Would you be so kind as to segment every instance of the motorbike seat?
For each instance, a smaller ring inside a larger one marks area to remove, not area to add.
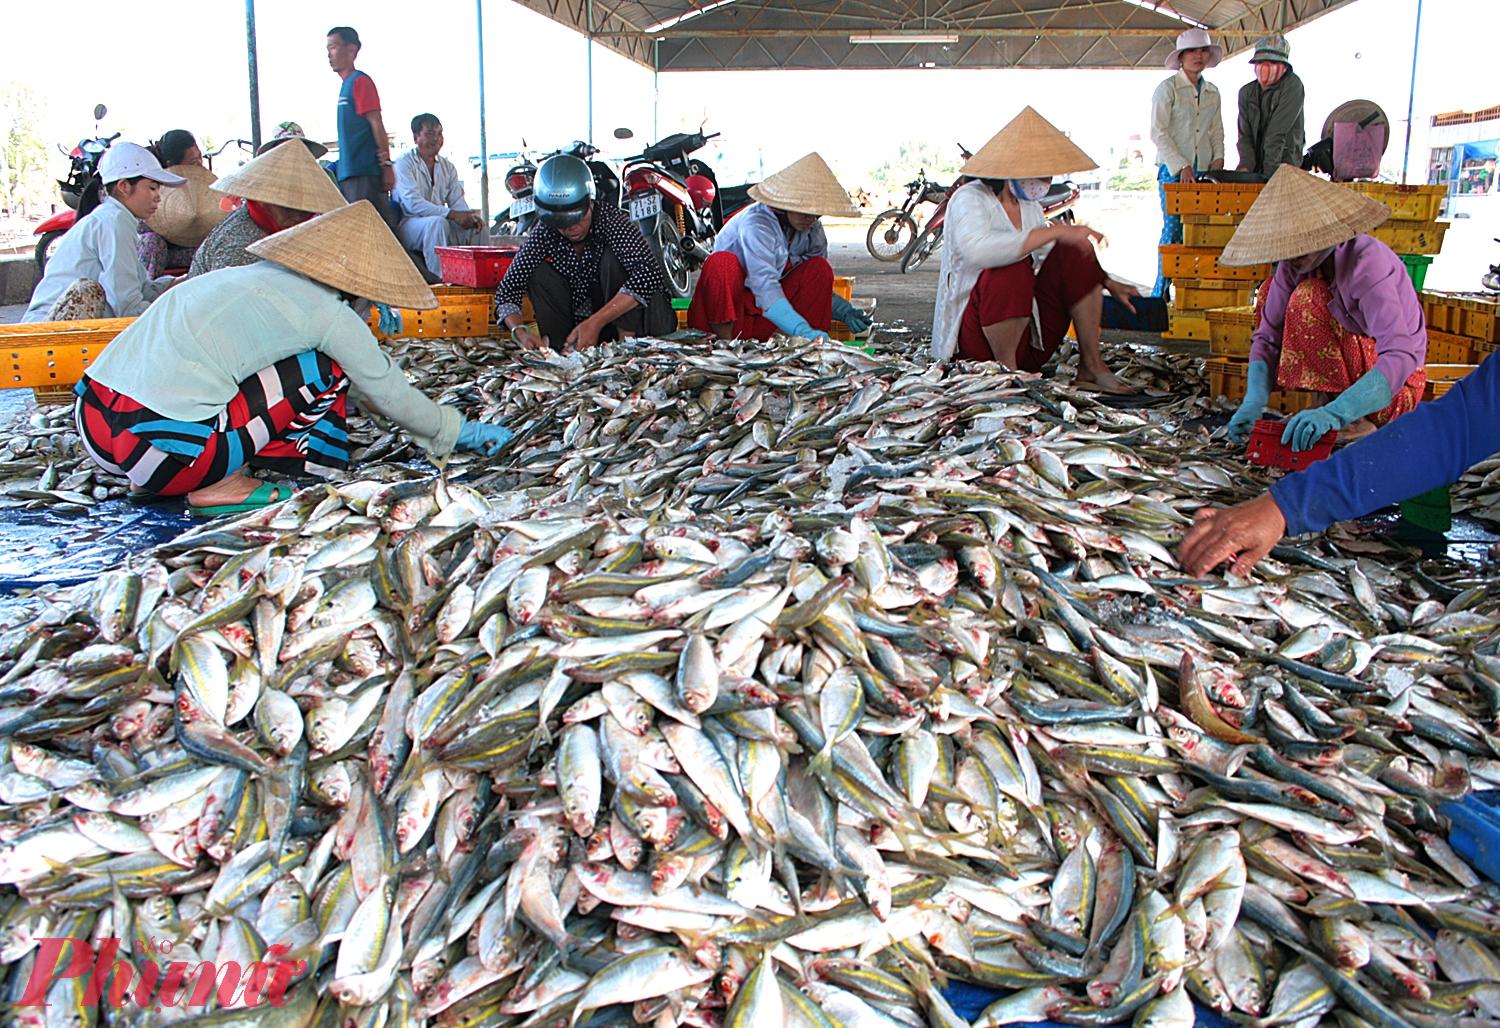
[[[1041,201],[1044,205],[1050,202],[1062,199],[1072,193],[1075,187],[1068,181],[1054,181]]]
[[[643,159],[655,163],[675,159],[686,149],[690,150],[695,148],[688,145],[693,139],[692,134],[678,132],[668,136],[646,148],[642,154]]]

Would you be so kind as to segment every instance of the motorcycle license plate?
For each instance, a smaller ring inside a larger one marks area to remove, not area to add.
[[[513,199],[510,209],[509,214],[512,219],[528,214],[533,213],[536,209],[536,203],[533,197],[527,196]]]
[[[661,200],[658,194],[652,193],[645,195],[629,198],[627,202],[630,215],[633,220],[639,221],[654,218],[661,210]]]

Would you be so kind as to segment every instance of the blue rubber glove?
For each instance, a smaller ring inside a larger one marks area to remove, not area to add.
[[[461,449],[481,452],[487,456],[493,456],[513,439],[513,433],[501,425],[471,421],[465,418],[461,425],[456,444]]]
[[[815,330],[808,323],[792,306],[789,301],[783,298],[764,310],[764,314],[779,330],[790,336],[797,336],[813,339],[819,338],[828,339],[827,333],[821,330]]]
[[[841,321],[846,325],[850,332],[857,335],[869,329],[871,323],[862,311],[836,292],[832,298],[832,312],[834,319]]]
[[[1336,431],[1369,414],[1381,410],[1390,404],[1392,396],[1389,384],[1381,372],[1373,368],[1332,401],[1321,407],[1299,412],[1290,419],[1283,433],[1282,442],[1291,444],[1294,451],[1308,450],[1329,431]]]
[[[1228,437],[1236,443],[1244,443],[1255,423],[1260,417],[1269,398],[1270,386],[1269,365],[1261,359],[1250,363],[1247,373],[1247,383],[1246,396],[1230,420],[1227,431]]]
[[[374,303],[379,315],[378,330],[383,336],[394,337],[400,336],[403,330],[403,319],[399,310],[382,303]]]
[[[1440,805],[1439,812],[1450,820],[1449,843],[1459,856],[1493,881],[1500,881],[1500,812],[1470,794],[1459,801],[1449,801]]]

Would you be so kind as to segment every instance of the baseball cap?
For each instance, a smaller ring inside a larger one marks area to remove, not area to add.
[[[165,186],[174,187],[183,185],[186,179],[163,168],[157,158],[144,147],[130,142],[118,142],[106,151],[99,164],[99,173],[103,182],[108,184],[125,179],[143,177],[151,179]]]

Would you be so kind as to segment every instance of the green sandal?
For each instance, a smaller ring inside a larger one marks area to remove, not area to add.
[[[193,516],[209,518],[232,514],[247,513],[287,500],[295,493],[295,486],[290,482],[273,483],[264,482],[240,503],[209,506],[197,506],[189,505],[188,510]]]

